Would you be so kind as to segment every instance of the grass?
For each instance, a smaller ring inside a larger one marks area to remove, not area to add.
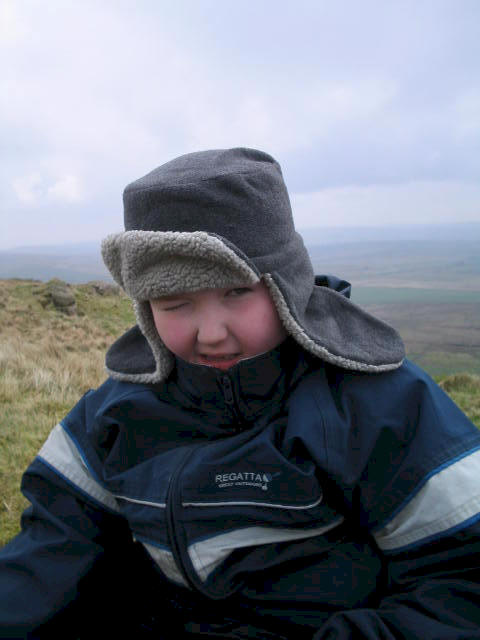
[[[480,429],[480,376],[465,373],[463,374],[455,374],[439,380],[439,384],[450,396],[455,402],[469,417]]]
[[[71,316],[58,312],[48,300],[48,285],[32,281],[0,280],[0,401],[2,408],[0,422],[0,545],[17,533],[19,516],[26,504],[19,490],[21,474],[35,455],[51,429],[72,407],[88,389],[98,386],[105,379],[104,364],[105,351],[115,338],[134,323],[134,314],[129,300],[123,295],[100,296],[88,285],[74,286],[78,314]]]
[[[129,300],[123,295],[98,295],[91,285],[73,285],[78,314],[70,316],[56,310],[48,297],[49,283],[20,280],[2,280],[0,284],[0,401],[2,408],[0,419],[0,546],[15,535],[19,527],[19,516],[27,504],[19,490],[21,475],[38,451],[51,429],[74,405],[88,389],[97,387],[105,379],[104,358],[106,348],[134,322],[134,315]],[[480,377],[470,373],[439,378],[441,385],[480,428]]]

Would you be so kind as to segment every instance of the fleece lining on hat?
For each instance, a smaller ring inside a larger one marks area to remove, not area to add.
[[[143,301],[184,291],[193,291],[216,287],[233,287],[247,284],[252,285],[259,281],[259,274],[236,255],[234,251],[218,238],[200,231],[191,233],[177,232],[129,231],[108,236],[102,243],[102,256],[116,282],[135,300]]]

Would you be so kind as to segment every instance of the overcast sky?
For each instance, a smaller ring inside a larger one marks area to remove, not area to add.
[[[0,137],[2,153],[0,188],[1,216],[0,248],[97,240],[122,228],[122,192],[125,185],[175,156],[200,149],[239,146],[259,147],[277,157],[284,171],[298,227],[480,221],[480,2],[476,0],[241,0],[75,0],[0,0]]]

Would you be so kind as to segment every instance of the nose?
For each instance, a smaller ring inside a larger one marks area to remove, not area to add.
[[[226,339],[228,335],[228,329],[224,318],[217,308],[215,308],[206,313],[204,312],[199,319],[197,333],[197,342],[201,345],[212,345],[220,343]]]

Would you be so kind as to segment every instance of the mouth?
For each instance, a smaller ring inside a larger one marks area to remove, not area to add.
[[[200,354],[196,363],[220,369],[225,370],[233,366],[240,360],[240,354]]]

